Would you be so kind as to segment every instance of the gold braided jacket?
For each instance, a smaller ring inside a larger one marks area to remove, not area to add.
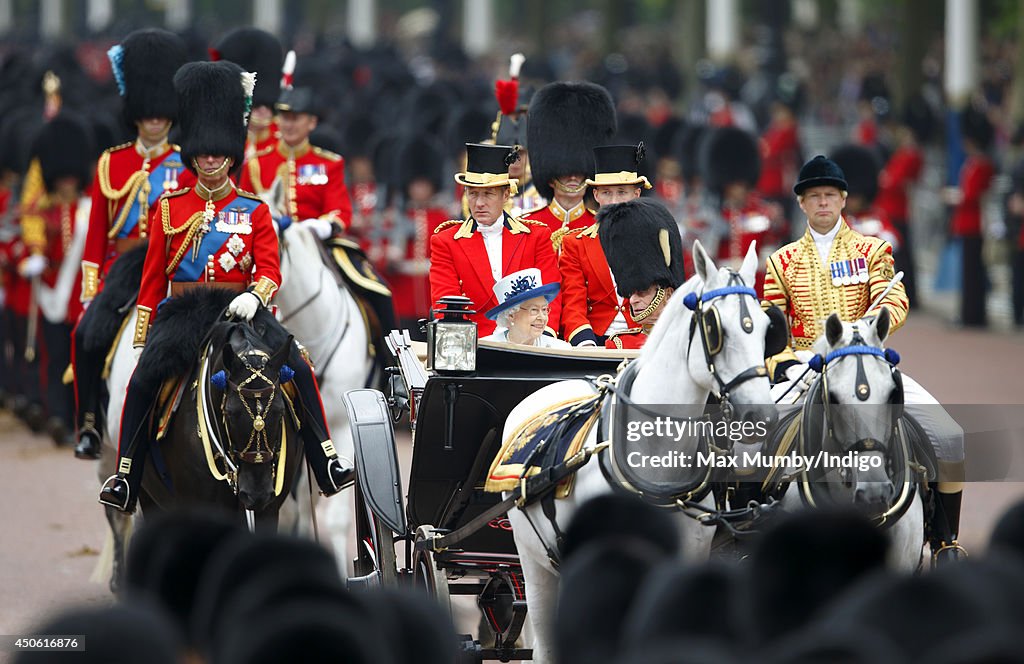
[[[854,232],[841,218],[841,226],[833,241],[827,263],[823,264],[809,228],[800,240],[787,244],[772,254],[767,261],[763,307],[777,305],[784,311],[790,326],[790,346],[782,353],[769,359],[768,368],[772,374],[778,362],[796,358],[793,349],[809,349],[824,330],[823,321],[835,311],[843,321],[851,322],[863,317],[871,303],[883,292],[895,274],[891,245],[886,241]],[[869,276],[867,282],[835,286],[829,269],[834,262],[866,258]],[[892,330],[898,329],[906,320],[909,304],[903,284],[898,282],[881,302],[890,310]]]

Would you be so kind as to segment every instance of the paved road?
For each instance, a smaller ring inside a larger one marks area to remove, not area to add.
[[[46,614],[67,603],[100,603],[112,601],[104,581],[89,580],[104,541],[105,521],[95,498],[97,487],[94,464],[74,460],[69,449],[57,449],[46,439],[31,435],[6,413],[0,413],[0,484],[6,504],[0,511],[4,515],[0,554],[0,634],[14,634],[31,626]],[[903,354],[903,368],[945,403],[1021,403],[1024,398],[1024,335],[956,331],[937,319],[915,315],[904,329],[898,332],[890,344]],[[962,539],[971,551],[980,551],[994,522],[1003,509],[1024,494],[1024,484],[980,483],[967,486]]]

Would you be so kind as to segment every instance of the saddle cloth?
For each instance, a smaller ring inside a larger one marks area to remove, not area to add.
[[[522,478],[531,476],[565,461],[580,451],[589,434],[599,419],[601,401],[588,396],[569,400],[537,414],[523,423],[504,443],[492,463],[485,482],[484,491],[493,493],[513,490],[519,485]],[[574,474],[560,482],[556,490],[556,498],[565,498],[571,492]]]

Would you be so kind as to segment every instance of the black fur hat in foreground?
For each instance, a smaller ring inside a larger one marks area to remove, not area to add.
[[[248,109],[242,77],[243,71],[238,65],[231,62],[195,62],[184,65],[174,77],[174,84],[178,97],[179,123],[182,134],[181,143],[181,153],[186,167],[195,172],[193,160],[200,155],[228,156],[233,160],[233,168],[239,167],[243,161],[247,130]]]
[[[592,178],[594,173],[593,148],[611,143],[617,131],[616,112],[609,92],[602,86],[587,82],[556,82],[544,86],[534,96],[529,107],[529,121],[527,129],[530,165],[533,181],[540,195],[552,201],[554,193],[550,182],[559,177],[577,173]]]
[[[682,242],[677,224],[671,214],[662,203],[653,199],[640,199],[602,207],[597,214],[600,242],[614,277],[619,295],[628,298],[632,293],[645,290],[655,284],[665,287],[678,288],[685,280]]]
[[[122,89],[124,119],[131,126],[144,118],[167,118],[174,122],[177,118],[177,100],[173,82],[176,71],[187,62],[186,46],[180,37],[167,31],[159,29],[143,29],[131,33],[122,42],[119,56],[116,47],[110,51],[111,63]]]

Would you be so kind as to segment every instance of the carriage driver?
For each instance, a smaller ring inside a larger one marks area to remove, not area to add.
[[[845,321],[852,322],[865,316],[868,308],[885,290],[894,276],[892,248],[888,242],[854,232],[842,217],[848,190],[845,174],[835,162],[819,154],[803,166],[794,189],[800,209],[807,215],[807,230],[802,238],[779,249],[767,260],[763,306],[778,305],[788,316],[792,345],[766,362],[777,386],[772,391],[780,393],[804,373],[812,345],[823,332],[823,321],[834,311]],[[902,374],[906,412],[914,417],[928,435],[939,462],[938,498],[930,526],[932,551],[938,558],[956,558],[964,551],[957,542],[964,470],[963,431],[931,395],[909,376]],[[890,312],[892,329],[898,329],[907,318],[908,302],[902,283],[896,283],[881,302]]]
[[[597,217],[599,239],[620,296],[628,300],[630,316],[639,325],[610,335],[605,343],[605,347],[615,349],[638,349],[642,347],[672,294],[685,281],[682,242],[675,220],[662,203],[652,199],[637,198],[629,201],[603,207],[599,211]]]
[[[226,311],[237,319],[252,320],[260,308],[268,306],[280,283],[278,243],[268,208],[254,196],[236,189],[228,176],[233,166],[242,160],[246,135],[246,118],[252,87],[252,75],[244,73],[238,66],[227,61],[186,63],[174,77],[183,141],[182,154],[185,165],[197,175],[197,185],[161,198],[155,215],[138,298],[134,345],[140,361],[129,384],[122,418],[117,474],[108,479],[100,491],[100,502],[126,512],[133,512],[151,439],[145,419],[161,385],[146,379],[146,368],[159,362],[164,346],[150,344],[144,353],[152,316],[163,298],[179,295],[200,284],[238,292]],[[301,430],[306,453],[324,495],[336,493],[352,477],[352,468],[341,463],[330,440],[326,420],[310,365],[303,360],[296,346],[288,359],[305,413]],[[157,312],[157,329],[164,322]]]

